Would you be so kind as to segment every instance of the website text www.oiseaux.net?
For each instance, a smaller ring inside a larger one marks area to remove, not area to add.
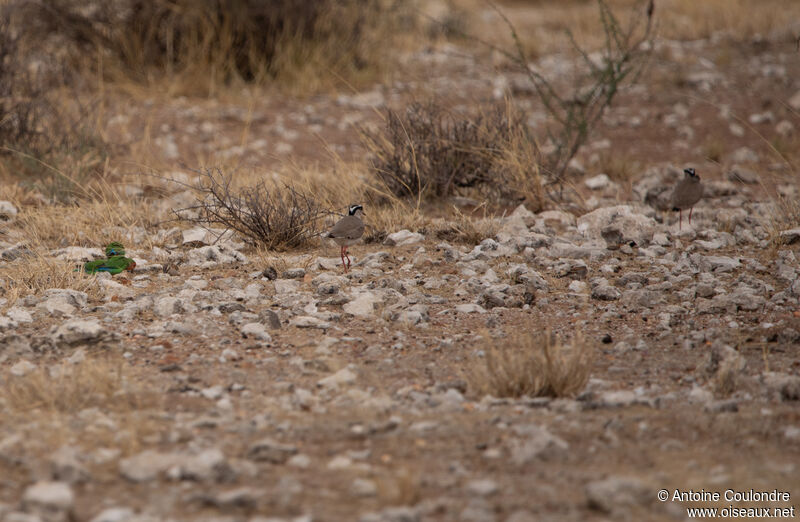
[[[722,492],[701,490],[683,490],[677,489],[671,490],[663,489],[658,491],[658,499],[663,502],[668,501],[686,503],[700,502],[707,503],[716,502],[765,503],[778,503],[785,504],[791,501],[791,493],[777,490],[767,491],[750,490],[742,491],[727,489]],[[736,506],[729,504],[722,507],[686,507],[686,513],[688,518],[778,518],[793,519],[796,515],[795,506]]]

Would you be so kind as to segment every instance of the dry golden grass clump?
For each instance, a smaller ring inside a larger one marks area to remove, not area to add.
[[[464,188],[476,188],[485,192],[508,196],[509,181],[517,188],[522,178],[529,185],[540,185],[535,164],[536,150],[533,139],[529,134],[522,114],[514,111],[510,105],[506,107],[499,106],[474,115],[460,114],[445,108],[441,101],[411,104],[404,112],[388,111],[385,118],[386,126],[382,132],[364,133],[364,141],[370,153],[369,166],[383,189],[396,197],[420,200],[447,197]]]
[[[65,362],[46,369],[38,368],[22,376],[10,376],[2,381],[0,388],[0,398],[6,409],[18,414],[59,413],[72,413],[88,408],[94,407],[114,411],[127,411],[140,408],[154,401],[154,393],[147,391],[145,384],[131,377],[127,364],[120,356],[105,356],[89,357],[76,364]]]
[[[7,299],[6,307],[13,306],[17,299],[30,295],[40,295],[46,290],[55,288],[75,290],[85,292],[93,298],[99,298],[100,291],[95,276],[88,276],[81,271],[76,271],[77,263],[55,259],[46,255],[34,252],[22,259],[7,263],[0,267],[0,297]]]
[[[477,244],[487,238],[494,237],[500,229],[500,221],[487,217],[485,205],[482,217],[475,216],[478,210],[474,209],[470,214],[466,214],[453,205],[450,217],[445,219],[436,219],[425,225],[423,232],[431,234],[438,239],[459,242],[471,245]]]
[[[29,207],[19,214],[17,225],[26,241],[35,246],[51,249],[72,245],[95,246],[100,247],[112,241],[121,241],[131,248],[135,240],[137,229],[149,227],[157,220],[152,208],[134,200],[97,194],[88,194],[85,200],[76,205],[48,205],[37,207]],[[148,244],[142,246],[149,246],[153,238],[146,238]]]
[[[398,34],[403,22],[411,23],[413,12],[407,2],[370,0],[323,0],[299,2],[292,0],[243,1],[221,2],[214,0],[121,0],[114,2],[97,2],[88,7],[81,0],[54,0],[35,2],[21,0],[10,2],[8,7],[24,22],[24,38],[48,45],[57,45],[60,55],[77,69],[92,70],[112,79],[162,85],[165,80],[173,90],[186,94],[213,94],[221,84],[279,80],[291,85],[293,90],[318,88],[337,75],[355,84],[360,77],[370,77],[385,65],[391,34]]]
[[[479,394],[484,395],[488,394],[497,397],[571,397],[583,390],[590,376],[593,358],[593,350],[580,335],[575,337],[570,344],[564,344],[548,330],[542,335],[527,333],[517,334],[508,339],[505,344],[487,343],[485,350],[485,358],[474,365],[469,376],[472,389]]]

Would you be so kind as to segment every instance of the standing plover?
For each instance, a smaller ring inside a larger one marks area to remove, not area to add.
[[[682,210],[689,208],[689,223],[691,226],[691,218],[693,207],[703,196],[703,186],[700,181],[700,177],[696,173],[694,168],[684,169],[685,177],[675,186],[670,199],[670,204],[673,210],[679,211],[679,230],[681,229],[682,223]]]
[[[348,215],[339,220],[330,230],[325,236],[334,240],[337,244],[341,246],[341,257],[345,274],[352,263],[347,253],[347,248],[351,245],[355,244],[363,235],[365,228],[364,222],[362,221],[363,209],[362,205],[354,204],[349,207]]]

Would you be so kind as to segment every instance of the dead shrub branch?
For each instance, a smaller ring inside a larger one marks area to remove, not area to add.
[[[270,249],[283,249],[303,246],[319,235],[320,218],[327,214],[315,197],[288,184],[270,185],[263,181],[254,185],[236,189],[232,184],[233,177],[224,173],[219,167],[197,171],[201,178],[196,189],[198,193],[196,205],[174,211],[178,218],[200,226],[217,225],[237,232],[254,243]]]

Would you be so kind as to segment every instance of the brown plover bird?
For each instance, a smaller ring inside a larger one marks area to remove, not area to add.
[[[352,263],[347,253],[347,248],[357,242],[363,235],[365,228],[364,222],[362,221],[363,209],[362,205],[354,204],[349,207],[348,214],[337,222],[324,237],[332,238],[341,248],[341,257],[345,274]]]
[[[703,196],[703,186],[701,183],[700,178],[696,173],[694,168],[684,169],[685,177],[675,186],[670,199],[670,205],[674,211],[679,211],[679,230],[681,229],[682,223],[682,210],[689,208],[689,222],[690,226],[693,207]]]

